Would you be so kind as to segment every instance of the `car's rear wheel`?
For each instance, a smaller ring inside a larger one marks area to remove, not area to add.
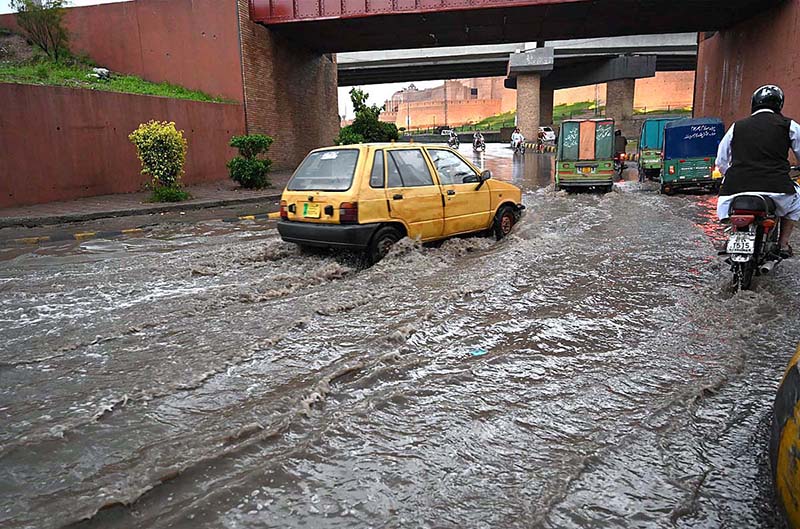
[[[513,208],[509,206],[503,206],[497,213],[494,222],[494,232],[495,236],[498,241],[503,239],[510,233],[517,221],[517,216]]]
[[[376,263],[386,256],[394,244],[402,239],[402,233],[396,228],[389,226],[384,226],[376,231],[371,240],[365,255],[368,266]]]

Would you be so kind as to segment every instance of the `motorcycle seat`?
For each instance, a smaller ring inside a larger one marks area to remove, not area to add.
[[[730,207],[730,211],[741,210],[759,212],[764,212],[768,215],[774,215],[776,211],[776,203],[771,197],[764,195],[741,195],[734,198],[731,202]]]

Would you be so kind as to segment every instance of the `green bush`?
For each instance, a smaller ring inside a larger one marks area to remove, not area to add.
[[[352,124],[341,129],[340,133],[335,142],[340,145],[368,142],[386,142],[400,139],[398,129],[394,123],[387,123],[379,120],[381,109],[376,105],[369,106],[365,103],[369,95],[356,87],[350,90],[351,101],[355,112],[355,118]]]
[[[364,137],[354,132],[351,125],[342,128],[337,138],[334,140],[336,145],[348,145],[355,144],[364,143]]]
[[[135,146],[142,165],[141,173],[150,177],[154,200],[161,201],[158,197],[178,197],[181,186],[180,179],[184,170],[187,148],[187,144],[182,131],[177,130],[174,123],[167,122],[152,121],[141,125],[128,136]],[[164,189],[176,191],[172,194]]]
[[[242,136],[236,136],[231,139],[230,145],[238,150],[240,155],[229,161],[227,165],[231,178],[244,188],[257,189],[266,187],[271,184],[268,174],[272,164],[269,158],[264,157],[274,140],[268,136],[260,134],[253,134]]]
[[[190,194],[183,189],[178,187],[173,187],[155,186],[152,191],[151,201],[156,202],[181,202],[190,198]]]
[[[69,56],[69,33],[64,24],[63,19],[66,12],[65,5],[69,3],[65,0],[11,0],[10,6],[16,13],[16,20],[18,24],[25,32],[29,40],[35,44],[55,62]]]

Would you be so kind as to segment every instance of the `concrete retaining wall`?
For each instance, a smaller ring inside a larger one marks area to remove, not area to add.
[[[71,199],[102,194],[133,192],[140,190],[148,179],[140,173],[140,163],[127,135],[141,123],[154,119],[175,122],[178,129],[184,130],[188,143],[188,153],[184,183],[191,184],[225,179],[227,175],[226,163],[236,152],[227,146],[232,135],[244,133],[244,114],[241,104],[215,104],[165,98],[56,87],[9,84],[0,84],[0,100],[2,104],[0,115],[0,208]]]
[[[800,77],[800,65],[796,58],[796,51],[800,45],[800,0],[788,0],[778,7],[718,33],[701,35],[698,57],[694,110],[696,117],[721,117],[727,124],[750,115],[750,99],[755,89],[764,84],[777,84],[785,90],[787,98],[784,114],[795,119],[800,119],[800,86],[797,81]]]

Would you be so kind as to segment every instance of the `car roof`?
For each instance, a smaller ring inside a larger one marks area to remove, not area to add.
[[[340,145],[324,147],[312,150],[311,152],[316,152],[332,150],[353,149],[365,150],[386,149],[402,149],[426,147],[449,148],[449,146],[445,143],[428,143],[404,142],[376,142],[374,143],[368,143],[344,145]]]

